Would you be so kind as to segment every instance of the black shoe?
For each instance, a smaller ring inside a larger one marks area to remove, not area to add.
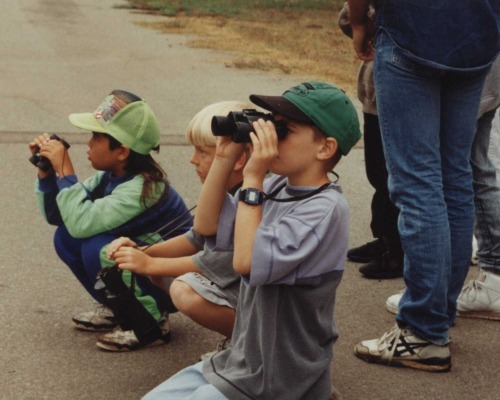
[[[403,258],[401,254],[396,256],[387,251],[380,257],[372,261],[367,264],[363,265],[359,268],[359,272],[366,278],[371,279],[391,279],[398,278],[403,276]]]
[[[347,253],[347,257],[350,261],[362,263],[368,263],[377,258],[381,257],[386,250],[386,247],[382,239],[377,239],[355,248],[350,249]]]

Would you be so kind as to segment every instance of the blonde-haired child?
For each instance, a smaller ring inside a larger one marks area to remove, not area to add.
[[[130,270],[142,275],[147,275],[159,286],[169,293],[176,308],[204,327],[219,332],[227,338],[231,338],[235,317],[235,310],[239,293],[240,276],[234,272],[232,264],[233,251],[210,251],[206,245],[204,236],[191,229],[186,234],[152,246],[143,252],[137,249],[135,242],[123,237],[109,245],[108,256],[113,259],[121,269]],[[185,138],[195,147],[190,161],[203,184],[215,156],[216,137],[212,134],[211,125],[213,116],[224,116],[229,113],[255,107],[248,103],[233,101],[223,101],[208,105],[198,112],[189,122]],[[247,159],[244,153],[234,165],[227,182],[226,190],[233,194],[242,183],[242,171]]]

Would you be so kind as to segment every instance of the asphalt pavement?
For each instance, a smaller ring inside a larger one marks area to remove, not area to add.
[[[221,336],[198,326],[182,315],[171,315],[172,341],[167,345],[119,354],[101,351],[95,346],[96,334],[75,331],[70,324],[73,314],[92,309],[93,303],[55,253],[52,244],[53,228],[44,222],[33,197],[35,170],[28,162],[27,142],[41,132],[57,133],[72,143],[71,154],[80,179],[93,174],[85,155],[87,135],[74,129],[67,120],[68,113],[92,111],[113,88],[131,90],[145,98],[157,113],[162,129],[162,150],[157,158],[167,171],[172,183],[190,206],[196,203],[200,185],[189,160],[192,150],[185,142],[183,135],[189,119],[206,104],[221,100],[247,100],[250,93],[279,94],[292,85],[316,77],[285,75],[226,68],[224,62],[232,56],[228,53],[189,48],[190,37],[163,33],[143,26],[140,22],[167,18],[140,14],[114,7],[120,2],[112,0],[4,0],[0,4],[0,116],[0,222],[0,400],[136,399],[182,368],[197,361],[200,354],[214,349]],[[438,374],[366,364],[353,356],[353,347],[358,341],[377,337],[392,326],[395,318],[384,309],[385,298],[405,287],[402,280],[374,281],[363,279],[352,262],[348,264],[337,298],[336,318],[341,336],[334,348],[333,382],[344,400],[394,399],[500,399],[500,383],[496,375],[500,350],[499,323],[459,318],[452,332],[453,369],[450,373]],[[370,203],[372,192],[365,175],[362,145],[358,145],[338,166],[340,180],[351,208],[350,246],[356,246],[370,240]],[[471,266],[470,277],[476,276],[477,268]]]

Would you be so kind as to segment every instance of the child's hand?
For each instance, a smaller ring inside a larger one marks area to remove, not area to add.
[[[44,144],[50,140],[50,137],[48,133],[45,133],[35,138],[29,143],[29,147],[31,154],[35,154],[38,153],[41,148]]]
[[[106,253],[107,258],[110,259],[114,259],[115,254],[117,250],[118,250],[122,247],[129,247],[136,248],[138,247],[136,243],[129,238],[127,237],[120,237],[120,238],[113,240],[108,246]]]
[[[222,158],[229,159],[235,162],[239,159],[245,150],[247,145],[246,143],[236,143],[228,136],[218,136],[217,139],[216,152],[216,156]]]
[[[140,250],[132,247],[123,247],[123,246],[114,253],[114,259],[118,267],[118,268],[131,271],[137,273],[141,275],[149,275],[149,266],[152,258]]]
[[[66,148],[61,141],[50,139],[43,143],[40,147],[40,155],[47,158],[51,163],[53,168],[60,176],[65,175],[63,172],[64,163],[66,162],[70,163],[68,154]]]
[[[253,123],[254,132],[250,134],[252,142],[252,153],[243,171],[245,179],[252,178],[262,181],[269,170],[271,165],[278,155],[278,138],[274,124],[270,121],[265,121],[261,119]]]

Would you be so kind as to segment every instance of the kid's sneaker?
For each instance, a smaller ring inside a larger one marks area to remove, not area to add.
[[[93,311],[85,312],[80,313],[72,318],[74,328],[81,330],[90,331],[109,331],[113,329],[118,325],[111,310],[102,304],[98,304]]]
[[[480,269],[479,279],[470,281],[463,287],[457,302],[457,315],[461,317],[480,318],[492,320],[500,320],[500,275],[485,271],[484,269]]]
[[[377,339],[362,341],[355,346],[354,352],[357,357],[368,362],[381,364],[389,366],[410,368],[432,372],[448,372],[451,368],[451,358],[449,346],[438,346],[429,341],[417,337],[407,328],[402,329],[396,324],[392,329],[384,334],[381,338]]]
[[[169,342],[171,337],[168,315],[162,318],[159,322],[161,333],[159,337],[154,341],[146,345],[140,343],[133,330],[123,330],[119,325],[112,331],[98,338],[96,344],[101,349],[114,352],[120,352],[137,350],[141,348],[165,344]]]

